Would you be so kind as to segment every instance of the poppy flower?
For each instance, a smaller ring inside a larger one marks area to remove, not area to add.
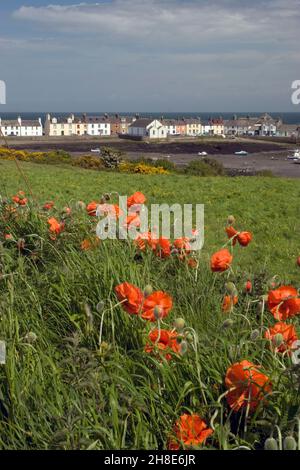
[[[136,228],[140,227],[141,222],[140,217],[137,213],[132,214],[128,215],[126,219],[125,226],[128,228],[132,227],[136,227]]]
[[[89,216],[94,217],[96,216],[97,206],[98,208],[99,203],[93,201],[86,206],[86,210]]]
[[[25,198],[25,193],[22,191],[20,191],[16,194],[18,195],[13,196],[12,199],[14,202],[20,206],[25,206],[27,204],[28,200],[29,199]]]
[[[213,434],[213,430],[209,428],[203,419],[199,416],[195,414],[190,415],[188,414],[183,414],[178,420],[175,425],[173,430],[176,437],[169,442],[168,449],[171,450],[179,450],[182,443],[187,448],[198,446],[206,441],[207,438]]]
[[[158,238],[160,239],[152,239],[151,242],[152,248],[156,255],[161,258],[166,258],[170,256],[171,254],[171,245],[170,240],[163,237]]]
[[[248,246],[250,242],[251,242],[253,237],[251,233],[249,232],[241,232],[237,235],[237,239],[240,245],[244,247]]]
[[[137,235],[134,241],[134,242],[138,247],[141,251],[143,251],[145,250],[147,246],[151,245],[151,243],[152,237],[153,237],[151,232],[145,232],[141,234],[139,234]]]
[[[82,241],[81,246],[81,250],[84,251],[88,251],[88,250],[96,248],[100,243],[100,239],[97,237],[92,238],[94,239],[86,239]]]
[[[235,230],[233,226],[227,226],[225,230],[227,234],[229,239],[231,240],[232,238],[232,244],[235,245],[237,241],[236,237],[238,233],[239,232]]]
[[[139,192],[135,192],[133,195],[127,198],[127,207],[129,208],[133,206],[134,205],[141,205],[145,203],[146,202],[146,198],[143,193]]]
[[[181,238],[180,238],[174,241],[174,246],[178,251],[183,252],[186,254],[189,254],[191,250],[191,247],[189,238],[185,237]]]
[[[52,240],[55,240],[57,235],[58,235],[63,231],[64,227],[64,223],[59,223],[54,217],[49,219],[48,220],[48,224],[50,225],[49,230],[53,235],[51,237]]]
[[[123,212],[118,205],[108,204],[98,204],[98,207],[97,205],[99,215],[103,216],[112,217],[116,218],[117,220],[123,213]]]
[[[13,236],[10,234],[5,234],[4,237],[5,240],[13,240]]]
[[[54,206],[54,202],[50,201],[50,202],[45,203],[43,207],[43,209],[47,211],[52,209]]]
[[[298,340],[298,337],[294,326],[287,324],[283,322],[278,322],[272,327],[267,330],[265,334],[265,338],[271,341],[276,340],[276,335],[282,335],[282,344],[275,350],[281,353],[292,348],[293,343]]]
[[[223,300],[222,308],[223,312],[229,312],[233,309],[231,308],[238,303],[238,296],[234,296],[226,295]]]
[[[280,320],[285,320],[294,316],[300,313],[300,298],[298,298],[298,292],[294,287],[290,286],[282,286],[268,293],[268,307],[275,319]]]
[[[252,291],[252,284],[250,280],[248,280],[245,284],[245,290],[247,293],[251,293]]]
[[[198,261],[194,258],[189,258],[187,263],[189,267],[191,267],[193,269],[197,269],[198,267]]]
[[[119,285],[115,288],[115,292],[119,301],[122,302],[122,306],[126,312],[130,314],[137,315],[141,310],[144,298],[143,294],[141,290],[135,286],[129,283],[125,282],[125,283]]]
[[[71,208],[69,207],[64,207],[63,211],[62,211],[65,216],[70,216],[72,212]]]
[[[161,319],[167,316],[172,308],[173,303],[171,297],[167,294],[161,291],[157,291],[147,297],[144,302],[142,310],[143,310],[141,317],[145,320],[152,322],[156,322],[158,318]]]
[[[251,410],[255,410],[259,404],[264,398],[264,394],[271,392],[271,386],[269,377],[259,371],[259,367],[248,361],[244,360],[231,366],[227,371],[225,379],[225,383],[226,387],[229,391],[226,396],[227,401],[231,409],[237,412],[241,409],[249,406]]]
[[[180,350],[180,345],[177,341],[178,334],[174,331],[172,331],[161,329],[155,329],[150,332],[148,339],[149,341],[145,348],[145,352],[152,354],[156,351],[160,353],[164,356],[167,361],[171,360],[172,356],[172,352],[179,354]]]
[[[214,272],[223,272],[227,270],[230,266],[232,262],[233,258],[233,257],[230,252],[226,249],[223,249],[219,251],[212,255],[211,260],[211,270]]]

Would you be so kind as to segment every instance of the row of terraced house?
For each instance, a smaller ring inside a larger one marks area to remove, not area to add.
[[[79,116],[71,114],[67,117],[59,118],[48,114],[43,127],[41,118],[34,120],[25,120],[20,117],[14,120],[0,120],[0,130],[3,136],[28,137],[39,137],[44,135],[49,137],[94,136],[108,137],[113,136],[121,136],[141,139],[145,138],[156,139],[164,139],[168,137],[219,136],[265,136],[300,137],[300,125],[284,124],[280,118],[276,119],[267,114],[257,117],[238,117],[234,116],[229,120],[218,119],[212,118],[205,122],[198,118],[165,119],[143,118],[138,115],[132,116],[108,115],[90,116],[86,114]]]

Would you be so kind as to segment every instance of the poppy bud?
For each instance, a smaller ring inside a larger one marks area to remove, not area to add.
[[[227,319],[227,321],[226,319],[222,325],[222,328],[225,329],[231,328],[233,326],[234,322],[232,319]]]
[[[144,296],[146,297],[150,296],[153,292],[153,287],[151,285],[147,285],[144,290]]]
[[[180,354],[183,355],[187,353],[188,349],[188,343],[186,341],[182,341],[180,345]]]
[[[227,220],[227,221],[229,225],[233,225],[235,222],[235,217],[231,215],[230,215]]]
[[[29,334],[28,332],[24,338],[25,342],[29,344],[33,344],[37,339],[37,335],[33,332],[29,332]]]
[[[154,315],[157,320],[159,320],[162,316],[163,312],[161,307],[157,306],[154,309]]]
[[[17,245],[18,249],[20,250],[24,250],[25,246],[25,240],[21,238],[21,239],[18,240]]]
[[[265,441],[264,448],[266,450],[278,450],[278,445],[277,441],[273,438],[269,438]]]
[[[78,201],[76,204],[76,208],[80,210],[85,210],[86,206],[86,204],[82,201]]]
[[[186,336],[186,340],[191,343],[194,341],[194,337],[192,333],[188,333]]]
[[[97,304],[96,309],[98,313],[101,313],[103,311],[105,304],[103,301],[101,301]]]
[[[275,335],[273,339],[273,343],[276,348],[280,347],[284,341],[283,335],[279,333]]]
[[[107,193],[103,195],[103,196],[106,201],[110,201],[111,197],[110,194]]]
[[[251,332],[251,336],[250,337],[251,341],[255,341],[259,338],[260,334],[260,331],[257,329],[256,329]]]
[[[185,320],[181,318],[177,318],[174,322],[174,326],[178,331],[182,331],[184,329],[185,325]]]
[[[284,450],[295,450],[297,449],[297,445],[296,441],[293,436],[288,436],[284,439],[283,446]]]
[[[234,283],[233,282],[229,282],[225,284],[226,291],[227,291],[229,295],[233,297],[238,295],[237,289]]]
[[[252,284],[250,280],[248,280],[245,285],[245,290],[247,293],[251,293],[252,291]]]

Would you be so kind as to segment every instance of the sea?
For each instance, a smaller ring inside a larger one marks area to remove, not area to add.
[[[162,117],[166,119],[188,118],[191,117],[193,118],[198,117],[203,121],[207,121],[211,118],[217,118],[221,117],[226,120],[231,119],[235,116],[237,117],[246,116],[255,117],[260,116],[265,113],[259,112],[254,112],[250,113],[246,112],[213,112],[215,113],[207,112],[192,112],[188,113],[184,112],[151,112],[153,113],[145,112],[122,112],[118,113],[114,112],[98,111],[85,113],[91,116],[103,115],[106,113],[110,115],[118,114],[121,116],[133,116],[137,114],[141,117],[161,119]],[[24,119],[35,120],[33,119],[41,118],[43,123],[45,121],[47,113],[45,112],[22,112],[18,113],[14,112],[5,113],[0,112],[0,117],[3,119],[16,119],[19,115]],[[300,124],[300,112],[290,112],[286,113],[278,112],[267,113],[274,118],[281,118],[285,124]],[[51,116],[64,117],[70,115],[70,112],[52,112]],[[84,112],[71,112],[77,116],[81,116]]]

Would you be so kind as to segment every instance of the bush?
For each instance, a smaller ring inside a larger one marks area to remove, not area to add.
[[[99,170],[104,168],[104,163],[102,159],[100,158],[95,157],[91,156],[80,156],[82,157],[78,157],[73,160],[72,165],[75,166],[87,169]]]
[[[118,168],[122,160],[122,158],[124,154],[120,151],[104,147],[101,152],[101,157],[106,168],[114,169]]]
[[[215,160],[206,158],[204,159],[191,161],[187,166],[184,171],[186,174],[198,176],[221,176],[225,173],[223,165]]]
[[[125,173],[146,174],[150,175],[163,174],[169,174],[169,172],[168,171],[161,167],[157,167],[145,164],[145,163],[126,162],[122,162],[119,166],[119,171]]]

